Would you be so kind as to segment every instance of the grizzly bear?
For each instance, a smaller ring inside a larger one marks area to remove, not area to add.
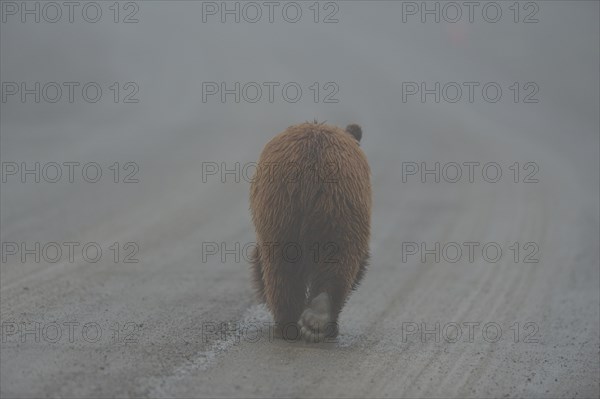
[[[292,126],[269,141],[262,151],[250,189],[250,207],[258,241],[252,253],[252,266],[253,278],[259,298],[273,314],[276,325],[276,335],[285,339],[302,338],[307,341],[322,342],[328,338],[334,339],[338,334],[338,317],[349,295],[358,285],[365,272],[369,256],[371,205],[370,169],[365,155],[359,146],[362,135],[361,127],[354,124],[344,129],[315,121]]]

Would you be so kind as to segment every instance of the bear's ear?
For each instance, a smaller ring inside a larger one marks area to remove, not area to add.
[[[346,131],[349,133],[360,143],[362,136],[362,130],[360,126],[356,124],[351,124],[346,127]]]

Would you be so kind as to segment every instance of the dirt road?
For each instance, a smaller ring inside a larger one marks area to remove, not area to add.
[[[439,23],[416,2],[360,1],[278,3],[269,15],[269,5],[227,2],[234,14],[222,14],[222,2],[154,1],[111,4],[74,8],[72,23],[65,5],[57,23],[55,9],[39,8],[40,23],[21,11],[21,1],[3,10],[0,40],[2,95],[0,153],[2,162],[1,211],[1,397],[599,397],[600,278],[599,273],[599,4],[591,1],[543,1],[524,3],[499,2],[500,15],[485,2],[474,6],[471,23],[468,8],[459,4],[461,17],[443,3],[427,2],[429,8],[439,8]],[[365,279],[343,310],[338,341],[316,345],[269,339],[270,314],[253,299],[246,253],[255,239],[248,209],[249,176],[265,141],[290,125],[315,118],[342,126],[353,122],[363,125],[362,146],[371,164],[373,185],[372,262]]]

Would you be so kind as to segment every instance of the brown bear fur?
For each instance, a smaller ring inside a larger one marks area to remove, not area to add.
[[[346,130],[330,125],[315,123],[293,125],[269,141],[262,151],[250,190],[250,207],[258,241],[252,259],[254,281],[260,299],[266,303],[279,327],[279,334],[293,338],[299,332],[307,340],[338,336],[337,322],[339,314],[350,292],[357,287],[365,272],[369,256],[371,205],[370,169],[365,155],[358,145],[363,132],[358,125],[349,125]],[[287,328],[291,324],[297,328]]]

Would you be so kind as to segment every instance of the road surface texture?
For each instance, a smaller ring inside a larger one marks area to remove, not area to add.
[[[599,397],[599,386],[599,2],[593,1],[479,2],[469,15],[469,6],[430,2],[357,1],[277,3],[269,16],[270,5],[192,1],[100,2],[70,7],[3,1],[0,30],[2,95],[1,132],[1,397]],[[264,143],[287,126],[313,119],[342,126],[358,122],[364,130],[362,145],[371,165],[373,196],[371,264],[363,282],[342,311],[339,339],[318,345],[270,339],[270,313],[253,298],[247,254],[255,238],[248,208],[249,178]],[[425,11],[439,7],[439,22]]]

